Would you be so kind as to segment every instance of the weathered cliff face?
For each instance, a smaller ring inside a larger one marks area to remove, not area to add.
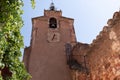
[[[93,40],[93,43],[89,45],[87,43],[87,46],[85,47],[86,44],[78,44],[74,47],[73,51],[73,55],[76,60],[77,60],[80,64],[82,60],[83,60],[85,66],[83,67],[87,67],[89,71],[89,74],[83,73],[77,70],[74,70],[73,72],[74,76],[77,76],[76,79],[74,77],[74,80],[86,80],[86,79],[91,80],[120,80],[120,12],[115,12],[112,19],[109,19],[107,24],[109,25],[107,26],[105,26],[98,36],[97,36],[95,40]],[[86,56],[84,60],[80,57],[81,55]],[[80,56],[78,57],[77,55],[78,55]],[[78,46],[80,47],[75,47]],[[77,57],[75,57],[76,55]]]
[[[77,66],[82,70],[77,69],[73,69],[72,72],[73,80],[86,80],[86,79],[91,77],[87,74],[89,73],[88,68],[88,63],[87,52],[89,51],[90,47],[90,45],[89,44],[81,43],[77,43],[74,47],[72,51],[73,55],[72,54],[73,57],[72,58],[76,60],[78,61],[76,62],[80,63],[78,64],[82,66]]]

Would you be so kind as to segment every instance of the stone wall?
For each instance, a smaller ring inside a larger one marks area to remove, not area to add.
[[[92,44],[84,44],[80,43],[76,45],[73,49],[73,55],[76,60],[80,63],[84,62],[84,61],[87,63],[84,63],[88,69],[89,70],[89,74],[83,73],[79,71],[75,70],[72,71],[73,76],[77,76],[77,77],[73,79],[76,80],[87,80],[85,79],[90,80],[120,80],[120,12],[115,12],[112,19],[109,19],[107,23],[108,25],[103,28],[103,29],[93,42]],[[79,56],[86,56],[85,59],[81,59],[83,58]]]

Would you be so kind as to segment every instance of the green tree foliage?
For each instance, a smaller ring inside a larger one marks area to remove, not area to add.
[[[35,0],[31,0],[32,8],[35,8]]]
[[[0,80],[29,80],[30,78],[30,77],[26,70],[25,69],[24,65],[20,60],[19,58],[21,57],[21,53],[20,49],[23,48],[23,38],[20,33],[20,30],[23,25],[23,22],[21,16],[23,14],[23,10],[22,12],[21,8],[23,5],[23,1],[21,0],[0,0]],[[32,4],[34,4],[34,0],[32,0]],[[34,5],[33,6],[34,8]]]

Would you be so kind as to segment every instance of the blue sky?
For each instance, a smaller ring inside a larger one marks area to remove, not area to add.
[[[114,12],[119,11],[120,5],[120,0],[53,0],[53,1],[55,5],[58,10],[62,10],[62,12],[63,16],[73,18],[74,20],[74,26],[76,34],[77,40],[79,42],[87,43],[91,43],[96,37],[105,25],[107,25],[107,20],[111,18],[112,18]],[[35,17],[42,16],[44,12],[44,9],[49,9],[49,8],[51,1],[52,0],[36,0],[36,8],[34,9],[31,8],[31,5],[30,0],[23,0],[24,2],[24,8],[23,6],[24,14],[23,13],[22,17],[24,21],[24,25],[22,29],[21,28],[21,32],[24,37],[24,42],[25,46],[29,46],[31,37],[31,31],[32,27],[31,18]]]

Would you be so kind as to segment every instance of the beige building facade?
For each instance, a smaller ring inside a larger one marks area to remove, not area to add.
[[[76,43],[76,38],[73,23],[74,23],[74,19],[65,17],[62,16],[62,11],[60,10],[56,10],[53,4],[53,2],[50,7],[50,10],[44,10],[44,15],[39,17],[32,18],[32,29],[31,42],[30,47],[26,47],[24,53],[24,58],[23,60],[28,71],[31,74],[32,78],[31,80],[72,80],[72,78],[69,67],[67,64],[66,52],[65,47],[66,43],[68,43],[72,45]]]

